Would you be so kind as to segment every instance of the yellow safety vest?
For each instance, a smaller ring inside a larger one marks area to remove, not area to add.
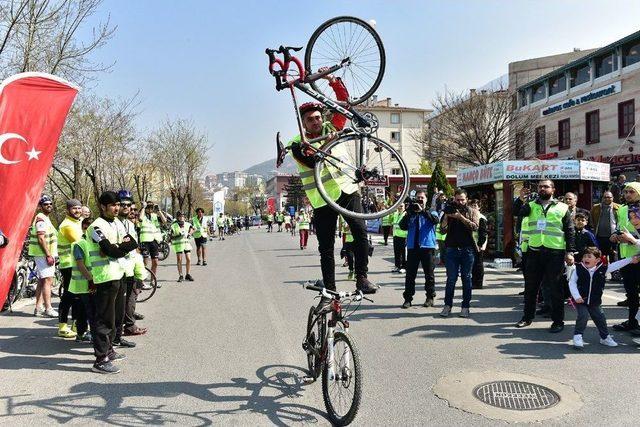
[[[158,242],[162,241],[162,235],[160,230],[160,226],[157,214],[154,213],[150,214],[150,219],[144,214],[140,222],[140,242],[146,243],[154,241],[154,240]]]
[[[297,225],[299,230],[308,230],[309,228],[309,218],[307,214],[306,213],[302,213],[298,215]]]
[[[568,206],[561,202],[553,203],[548,209],[545,216],[542,205],[534,201],[529,203],[531,211],[528,217],[528,221],[529,241],[528,246],[532,248],[539,248],[544,247],[549,249],[566,250],[566,245],[563,228],[562,220],[568,210]]]
[[[636,232],[635,227],[630,223],[628,215],[629,208],[628,205],[623,205],[618,209],[617,216],[617,222],[619,230],[625,230],[631,232]],[[619,243],[619,249],[621,258],[629,258],[634,256],[638,254],[638,248],[634,245],[626,243]]]
[[[120,261],[102,254],[99,245],[91,237],[95,228],[99,228],[107,240],[113,244],[120,244],[124,236],[120,234],[124,231],[124,227],[118,218],[114,218],[114,224],[109,223],[104,219],[99,216],[90,226],[87,231],[87,238],[89,249],[89,261],[91,265],[91,271],[95,284],[98,284],[122,279],[125,274],[125,270],[124,266],[126,262]]]
[[[528,249],[530,232],[529,231],[529,225],[528,227],[529,222],[528,217],[526,217],[522,219],[520,234],[520,248],[522,252],[522,253],[526,253]]]
[[[43,257],[47,255],[41,247],[39,243],[35,224],[37,220],[41,219],[46,223],[45,242],[51,256],[55,257],[58,255],[57,242],[57,232],[50,219],[48,216],[41,212],[35,216],[30,232],[28,251],[28,256],[36,256]]]
[[[343,173],[334,166],[325,162],[325,166],[321,173],[321,179],[327,193],[332,200],[337,200],[343,191],[346,194],[354,194],[359,188],[357,184],[352,182],[352,179]],[[327,204],[320,194],[316,186],[313,169],[296,160],[298,170],[307,198],[314,209],[324,206]],[[331,155],[340,158],[349,158],[348,153],[344,152],[343,147],[337,145],[332,151]],[[322,128],[322,135],[326,135],[337,130],[330,122],[324,122]],[[298,135],[289,142],[288,146],[301,142],[301,136]],[[315,148],[319,148],[323,142],[312,143]]]
[[[393,236],[396,237],[406,238],[408,235],[408,230],[402,230],[399,225],[400,222],[406,213],[405,212],[401,213],[396,211],[392,215],[393,232]]]
[[[82,235],[82,230],[81,221],[67,216],[61,223],[59,227],[58,236],[59,269],[71,268],[73,263],[72,248],[72,242],[68,240],[62,232],[63,228],[69,227],[77,229],[77,235]]]
[[[177,221],[172,224],[171,228],[172,234],[172,245],[173,249],[176,253],[193,250],[189,241],[188,232],[191,226],[188,222],[184,222],[182,228]]]
[[[208,235],[206,229],[202,223],[199,219],[197,215],[192,218],[192,226],[193,226],[195,230],[193,236],[195,238],[206,237],[204,238],[208,237]]]
[[[119,261],[122,263],[125,270],[125,277],[134,277],[135,256],[137,253],[137,249],[134,249],[125,256],[123,261]],[[121,220],[124,230],[124,235],[128,234],[135,239],[134,240],[138,241],[138,237],[137,233],[135,229],[135,224],[127,219],[123,219],[125,220]]]
[[[85,294],[89,292],[89,282],[80,271],[78,267],[77,261],[72,254],[72,270],[71,279],[68,290],[74,294]],[[79,241],[72,243],[71,247],[72,253],[75,247],[79,247],[83,252],[83,261],[87,269],[91,271],[88,240],[84,239],[79,240]]]

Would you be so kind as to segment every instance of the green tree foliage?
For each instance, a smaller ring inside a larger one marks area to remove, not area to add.
[[[415,174],[422,175],[428,175],[432,174],[433,170],[432,169],[431,162],[425,159],[423,159],[420,163],[418,168],[412,170],[411,172]]]
[[[443,168],[440,160],[437,160],[428,187],[428,201],[430,202],[436,190],[442,191],[449,197],[453,195],[454,190],[447,180],[446,175]]]

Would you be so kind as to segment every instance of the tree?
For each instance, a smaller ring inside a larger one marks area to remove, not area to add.
[[[420,175],[430,175],[433,171],[432,172],[431,162],[425,159],[422,159],[417,169],[412,170],[412,173]]]
[[[427,198],[429,204],[433,197],[435,193],[436,187],[440,191],[444,192],[448,197],[452,196],[454,191],[448,181],[440,160],[437,159],[435,167],[432,174],[431,179],[428,185]]]
[[[288,178],[288,183],[283,187],[287,194],[287,206],[295,206],[296,212],[303,204],[303,200],[305,196],[305,193],[301,179],[298,175],[293,175]]]
[[[526,144],[532,141],[531,135],[535,118],[534,113],[514,113],[513,97],[507,90],[499,89],[494,91],[482,91],[479,95],[474,91],[469,95],[447,92],[443,95],[439,95],[433,102],[434,114],[418,139],[423,158],[435,158],[452,160],[459,164],[475,166],[509,159],[524,151]]]

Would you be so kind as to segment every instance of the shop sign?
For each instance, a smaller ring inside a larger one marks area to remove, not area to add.
[[[540,154],[535,157],[541,160],[547,160],[559,157],[557,152],[550,152],[552,153]]]
[[[370,186],[377,186],[388,187],[389,185],[389,177],[386,175],[382,176],[379,176],[374,178],[370,178],[365,180],[365,185]]]
[[[621,92],[621,81],[614,82],[616,83],[595,89],[587,93],[570,98],[569,99],[547,107],[540,110],[541,117],[566,110],[570,108],[602,98],[617,93]]]
[[[466,186],[471,186],[491,182],[498,181],[503,179],[503,166],[501,162],[478,166],[461,170],[457,174],[457,185],[461,187]]]
[[[610,164],[612,168],[630,166],[640,165],[640,154],[633,154],[629,153],[631,154],[626,154],[614,156],[613,157],[600,155],[587,157],[588,160],[597,162],[608,163]]]
[[[605,163],[586,161],[580,161],[580,180],[599,181],[608,182],[610,178],[610,163]]]
[[[549,160],[545,161],[504,161],[504,180],[525,180],[548,179],[580,179],[580,162],[577,160]]]

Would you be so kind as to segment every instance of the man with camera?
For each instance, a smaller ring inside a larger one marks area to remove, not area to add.
[[[458,276],[461,276],[463,288],[463,298],[460,317],[469,317],[472,288],[472,280],[471,273],[475,255],[478,251],[476,242],[473,233],[477,231],[479,226],[479,216],[478,211],[467,206],[467,192],[463,189],[457,189],[454,194],[454,200],[446,206],[440,223],[442,233],[446,233],[445,243],[446,251],[446,259],[445,263],[447,275],[445,294],[445,305],[440,316],[445,317],[449,316],[452,308],[455,286]]]
[[[436,240],[435,231],[438,220],[438,213],[427,208],[427,194],[423,191],[418,191],[408,207],[407,212],[400,221],[399,226],[401,230],[407,230],[407,262],[405,282],[404,301],[402,308],[406,309],[410,307],[415,291],[415,281],[419,265],[421,264],[425,275],[425,285],[426,299],[423,307],[432,307],[435,296],[435,280],[434,276]]]
[[[527,261],[525,275],[524,313],[522,318],[515,326],[519,328],[529,326],[532,322],[535,314],[538,291],[541,287],[546,290],[545,297],[551,309],[552,324],[548,332],[555,333],[561,332],[564,327],[564,289],[562,285],[561,276],[565,268],[565,261],[569,266],[574,263],[573,253],[575,249],[575,229],[568,205],[558,201],[554,198],[555,187],[552,180],[541,180],[538,184],[538,195],[536,199],[522,195],[522,207],[515,213],[527,221],[528,244]]]

